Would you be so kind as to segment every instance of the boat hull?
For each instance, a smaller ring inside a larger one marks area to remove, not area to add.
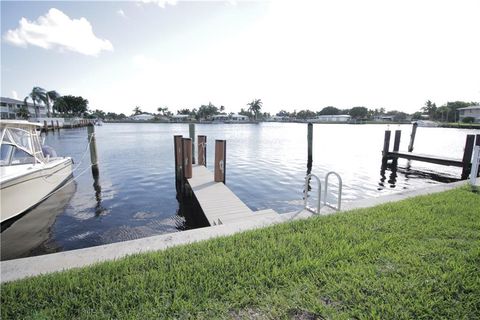
[[[2,172],[2,177],[0,193],[1,200],[0,207],[1,223],[19,215],[36,205],[45,199],[54,191],[62,185],[66,179],[72,175],[72,160],[69,158],[61,158],[63,159],[53,160],[46,164],[28,165],[27,170],[22,170],[26,173],[17,176],[9,175],[8,172]]]

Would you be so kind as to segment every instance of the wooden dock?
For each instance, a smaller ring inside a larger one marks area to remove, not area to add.
[[[431,155],[415,153],[403,152],[388,152],[388,158],[403,158],[409,160],[413,160],[431,163],[442,165],[450,166],[463,167],[464,163],[461,159],[450,158],[446,157],[442,157]]]
[[[247,220],[268,219],[278,219],[280,215],[273,210],[269,209],[254,212],[244,203],[223,183],[214,181],[214,174],[205,167],[195,164],[192,168],[192,177],[187,180],[210,225],[217,225],[238,222]]]

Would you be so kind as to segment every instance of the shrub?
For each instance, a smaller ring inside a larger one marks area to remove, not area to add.
[[[465,123],[473,123],[475,122],[475,118],[473,117],[466,117],[462,119],[462,122]]]

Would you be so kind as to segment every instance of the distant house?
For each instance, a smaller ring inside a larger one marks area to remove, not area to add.
[[[464,118],[468,117],[471,117],[475,119],[475,122],[480,122],[480,105],[476,105],[472,106],[463,108],[456,109],[459,111],[459,119],[461,122]]]
[[[291,120],[290,117],[286,116],[280,116],[276,115],[275,117],[274,115],[272,119],[275,121],[287,121]]]
[[[16,113],[25,105],[24,101],[5,97],[0,97],[0,105],[1,119],[17,119]],[[46,106],[36,104],[39,109],[39,117],[44,118],[47,113]],[[33,103],[27,103],[29,113],[31,117],[35,117],[35,108]]]
[[[170,121],[173,122],[184,122],[196,120],[191,116],[190,115],[178,114],[176,115],[171,116]]]
[[[135,115],[130,117],[131,120],[140,121],[146,121],[154,119],[154,116],[150,114],[144,113],[142,114]]]
[[[217,115],[214,115],[211,117],[212,121],[216,122],[220,122],[227,121],[229,120],[229,116],[225,114],[221,114]]]
[[[313,119],[312,121],[317,122],[347,122],[351,120],[351,116],[349,115],[320,115]]]
[[[384,115],[376,115],[378,116],[374,116],[373,120],[379,122],[387,121],[392,122],[394,120],[394,116]]]
[[[233,122],[245,122],[249,121],[249,117],[244,115],[234,114],[230,116],[230,120]]]

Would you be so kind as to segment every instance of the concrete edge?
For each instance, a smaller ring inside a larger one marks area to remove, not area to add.
[[[259,218],[234,224],[226,224],[189,230],[180,232],[161,235],[121,242],[98,246],[31,257],[4,261],[0,262],[1,277],[0,282],[4,283],[40,275],[93,265],[101,262],[117,260],[130,255],[163,250],[172,247],[232,235],[236,233],[261,228],[280,223],[289,221],[310,218],[313,214],[305,210],[282,214],[275,219],[267,217],[263,219]],[[467,180],[434,186],[415,190],[403,191],[390,195],[350,202],[345,204],[342,208],[342,212],[355,209],[372,207],[381,204],[398,201],[417,196],[447,191],[467,184]],[[326,209],[321,215],[335,213]]]

